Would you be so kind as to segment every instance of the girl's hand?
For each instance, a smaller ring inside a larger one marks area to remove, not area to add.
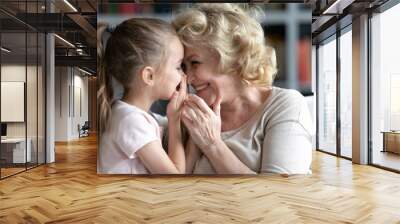
[[[168,120],[173,122],[180,121],[180,111],[183,104],[187,96],[187,77],[186,75],[182,75],[182,77],[180,85],[180,90],[174,92],[172,97],[167,107],[167,114]]]
[[[196,95],[190,94],[184,104],[182,111],[182,120],[186,126],[189,132],[191,137],[196,145],[204,152],[219,141],[221,140],[221,123],[220,110],[221,98],[219,95],[213,106],[212,111],[205,102],[205,101]]]

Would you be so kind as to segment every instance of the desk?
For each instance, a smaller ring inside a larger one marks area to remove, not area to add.
[[[25,138],[7,138],[5,139],[1,139],[1,159],[5,160],[6,163],[20,163],[31,162],[31,143],[32,143],[30,138],[29,137],[25,143]],[[25,147],[27,141],[27,145],[26,152],[25,151]]]
[[[400,131],[385,131],[380,133],[383,133],[383,151],[381,152],[390,152],[400,154]]]

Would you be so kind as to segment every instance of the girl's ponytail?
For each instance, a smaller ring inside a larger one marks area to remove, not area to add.
[[[107,74],[107,63],[104,59],[105,49],[102,43],[102,39],[105,29],[106,31],[107,25],[105,24],[99,24],[97,35],[97,55],[99,76],[97,98],[98,102],[99,120],[99,132],[100,136],[108,127],[109,119],[111,115],[111,108],[113,97],[112,79],[110,74]]]

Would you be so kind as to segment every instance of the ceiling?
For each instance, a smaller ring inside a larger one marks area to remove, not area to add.
[[[312,31],[313,44],[316,44],[334,34],[338,30],[342,29],[352,23],[353,18],[365,13],[372,12],[376,12],[376,8],[377,9],[389,0],[318,0],[313,3]]]
[[[0,24],[2,35],[2,45],[13,51],[6,54],[2,51],[2,60],[12,61],[16,62],[21,61],[30,60],[37,57],[36,51],[40,51],[44,46],[44,44],[37,44],[36,35],[46,32],[56,33],[61,38],[55,37],[55,43],[56,65],[61,65],[78,66],[89,71],[94,75],[96,72],[96,50],[97,0],[47,0],[47,6],[45,0],[40,1],[12,0],[0,0]],[[26,38],[24,33],[27,32]]]
[[[53,32],[71,44],[69,44],[59,38],[55,38],[56,65],[61,65],[80,66],[96,73],[96,49],[97,3],[132,3],[132,0],[49,0],[47,6],[45,0],[38,1],[22,0],[0,0],[0,27],[2,31],[2,46],[12,49],[11,53],[6,55],[9,60],[15,58],[23,58],[26,54],[28,59],[34,57],[37,43],[34,35],[28,34],[26,41],[25,35],[20,33],[31,32]],[[347,16],[355,16],[367,10],[371,10],[378,7],[388,1],[386,0],[273,0],[254,0],[253,3],[285,3],[294,2],[311,4],[313,16],[312,19],[312,33],[313,39],[326,35],[327,31],[335,25],[340,20]],[[135,2],[146,3],[165,3],[165,0],[138,0]],[[39,43],[39,50],[43,46]],[[179,2],[191,2],[183,0]],[[27,49],[24,48],[27,41]]]

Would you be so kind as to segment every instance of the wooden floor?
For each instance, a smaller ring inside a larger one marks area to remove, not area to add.
[[[56,144],[56,163],[39,167],[0,181],[0,223],[175,223],[326,223],[400,223],[400,175],[369,166],[352,165],[350,161],[341,159],[318,152],[314,152],[313,165],[313,174],[309,176],[296,176],[286,177],[278,175],[230,177],[145,177],[119,176],[97,176],[96,171],[96,139],[92,137],[67,144]]]
[[[398,154],[390,152],[383,152],[376,150],[373,154],[373,163],[379,165],[391,168],[396,170],[400,170],[400,154]]]
[[[2,167],[0,171],[1,173],[1,178],[5,178],[9,176],[14,175],[18,173],[22,172],[28,169],[32,169],[38,166],[37,165],[36,163],[27,163],[27,167],[26,168],[24,164],[19,164],[18,167],[5,167],[7,168]]]
[[[26,170],[25,166],[24,168],[1,168],[1,176],[2,178],[18,173]]]

